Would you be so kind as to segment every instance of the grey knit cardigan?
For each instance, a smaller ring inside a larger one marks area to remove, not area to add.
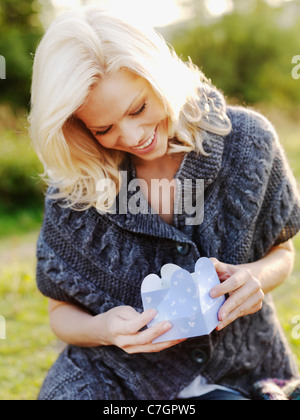
[[[204,179],[204,219],[201,224],[192,226],[185,223],[186,214],[175,214],[173,226],[168,225],[156,214],[99,214],[94,207],[82,212],[63,208],[58,201],[46,198],[44,220],[37,246],[37,285],[43,294],[54,299],[75,304],[95,315],[120,305],[129,305],[142,312],[140,289],[143,278],[151,272],[159,274],[162,265],[171,262],[193,272],[196,260],[201,256],[213,257],[230,264],[248,263],[262,258],[275,245],[285,242],[296,234],[300,227],[300,207],[294,181],[273,127],[265,118],[255,112],[239,107],[225,107],[232,124],[232,133],[224,137],[204,131],[205,147],[210,156],[198,155],[194,152],[186,154],[176,177],[183,183],[184,179]],[[238,319],[221,332],[215,331],[208,336],[193,338],[158,353],[129,355],[117,347],[82,348],[70,345],[63,351],[49,371],[39,394],[40,400],[79,400],[83,399],[104,400],[143,400],[176,399],[179,393],[198,375],[203,375],[210,382],[233,388],[251,399],[255,382],[267,378],[289,379],[297,375],[297,370],[276,317],[271,297],[267,294],[261,312]],[[134,165],[129,157],[124,160],[123,170],[127,170],[128,182],[136,177]]]

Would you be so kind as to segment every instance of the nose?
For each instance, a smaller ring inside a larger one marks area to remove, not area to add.
[[[143,139],[144,135],[144,131],[143,127],[138,124],[134,121],[130,120],[125,122],[120,127],[120,138],[119,140],[124,146],[129,147],[136,147]]]

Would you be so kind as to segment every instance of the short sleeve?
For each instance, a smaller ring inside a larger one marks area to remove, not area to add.
[[[92,254],[86,249],[90,231],[89,225],[86,221],[84,213],[61,207],[56,201],[46,198],[44,220],[37,244],[36,257],[37,255],[36,276],[37,287],[42,294],[47,297],[79,306],[97,315],[121,304],[118,299],[114,298],[107,286],[115,281],[111,274],[101,265],[101,258]]]
[[[65,267],[63,262],[47,244],[43,236],[43,231],[41,231],[37,244],[36,257],[37,255],[36,276],[36,280],[38,289],[44,296],[60,301],[71,303],[75,303],[75,302],[64,289],[63,285],[66,281],[65,276],[70,270]]]
[[[272,247],[285,242],[294,237],[298,232],[300,228],[300,208],[299,193],[296,182],[287,160],[285,152],[272,125],[265,119],[266,128],[265,126],[266,133],[271,137],[269,154],[270,162],[264,197],[257,221],[256,226],[254,243],[258,248],[258,254],[264,254],[269,251]]]

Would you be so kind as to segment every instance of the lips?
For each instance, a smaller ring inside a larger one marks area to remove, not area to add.
[[[155,129],[151,137],[145,142],[140,146],[131,148],[138,151],[141,151],[149,147],[150,147],[153,142],[155,138],[156,133],[156,129]]]

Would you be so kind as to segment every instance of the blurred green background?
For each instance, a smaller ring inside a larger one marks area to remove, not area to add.
[[[38,176],[43,170],[32,149],[28,133],[27,115],[29,110],[31,74],[34,52],[48,22],[53,18],[55,11],[50,0],[0,0],[0,54],[6,59],[6,79],[0,81],[0,313],[6,320],[6,339],[0,339],[0,399],[15,400],[36,399],[40,385],[62,346],[50,330],[47,312],[47,300],[37,291],[35,283],[35,245],[43,214],[43,203],[45,187]],[[300,143],[299,139],[300,123],[300,80],[292,77],[293,57],[300,54],[299,38],[300,16],[300,2],[275,0],[226,0],[228,7],[223,13],[212,13],[212,1],[178,0],[189,19],[158,29],[173,46],[179,55],[186,60],[190,57],[225,95],[229,103],[245,105],[264,113],[273,123],[279,134],[298,184],[300,186]],[[300,341],[294,329],[293,318],[300,313],[300,235],[295,238],[296,256],[295,269],[288,281],[273,293],[281,323],[300,367]]]

